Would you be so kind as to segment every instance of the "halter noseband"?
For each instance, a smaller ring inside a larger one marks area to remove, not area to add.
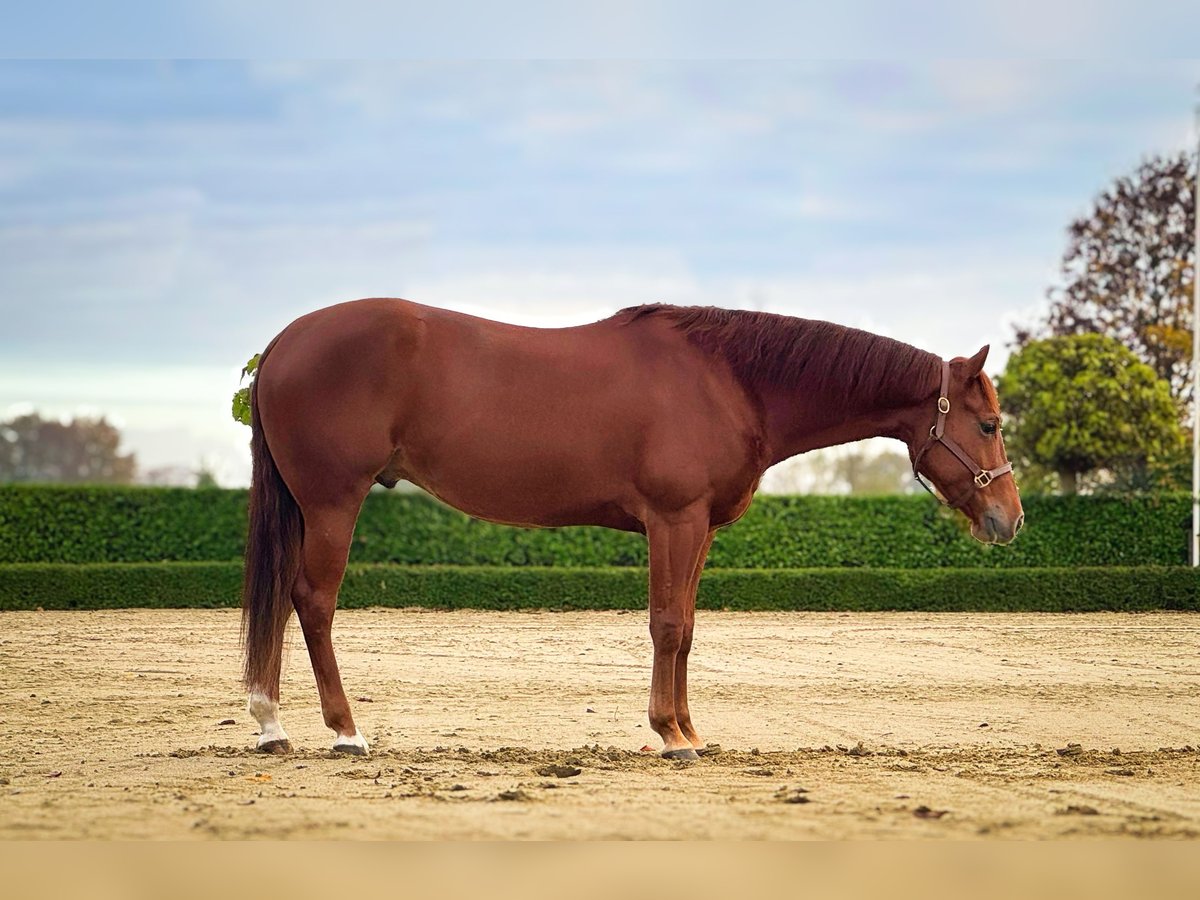
[[[931,427],[928,439],[922,447],[913,457],[913,472],[916,479],[929,493],[950,508],[957,509],[965,505],[974,495],[976,491],[986,487],[1002,475],[1011,473],[1013,467],[1010,461],[996,468],[983,470],[954,440],[945,435],[945,419],[951,407],[948,395],[950,368],[949,363],[943,359],[940,391],[937,401],[937,416],[935,424]],[[928,483],[923,479],[918,471],[918,467],[925,454],[930,450],[935,443],[942,443],[973,475],[973,486],[965,496],[953,503],[939,497]]]

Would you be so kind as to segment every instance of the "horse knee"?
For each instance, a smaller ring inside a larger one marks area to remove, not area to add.
[[[685,641],[685,636],[690,645],[690,635],[684,621],[680,618],[668,615],[663,615],[652,620],[650,630],[653,643],[656,652],[673,654],[679,652]]]

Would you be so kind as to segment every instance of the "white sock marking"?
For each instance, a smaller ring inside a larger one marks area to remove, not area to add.
[[[258,747],[274,741],[287,741],[288,737],[278,720],[278,703],[262,693],[256,691],[249,694],[247,705],[248,712],[256,719],[260,727],[260,735],[257,742]]]

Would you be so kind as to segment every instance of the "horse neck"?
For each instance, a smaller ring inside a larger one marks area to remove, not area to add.
[[[911,397],[893,395],[885,405],[831,389],[798,387],[758,386],[758,393],[764,416],[765,440],[771,465],[801,453],[874,437],[889,437],[911,444],[921,426],[919,420],[928,403],[929,385],[922,383],[913,387]]]

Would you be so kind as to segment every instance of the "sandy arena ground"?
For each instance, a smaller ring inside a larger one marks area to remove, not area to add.
[[[302,641],[295,635],[285,678],[283,716],[296,753],[280,758],[253,753],[256,727],[239,694],[236,611],[135,611],[0,613],[0,838],[912,838],[1112,836],[1197,837],[1200,822],[1200,619],[1192,615],[756,614],[700,613],[692,665],[692,707],[700,733],[722,747],[696,763],[668,762],[638,748],[660,745],[644,719],[650,671],[645,614],[435,612],[411,610],[342,611],[334,628],[342,669],[358,722],[374,751],[368,759],[331,755]]]

